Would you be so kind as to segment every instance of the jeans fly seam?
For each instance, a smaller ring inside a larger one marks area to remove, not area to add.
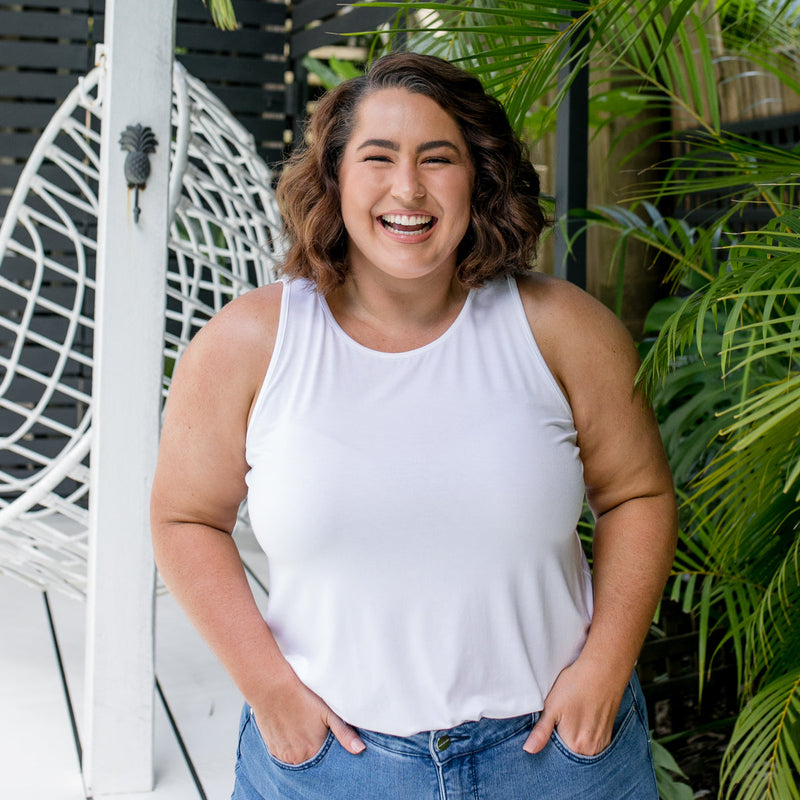
[[[431,757],[435,765],[439,790],[439,794],[440,800],[447,800],[446,790],[445,788],[443,772],[443,764],[438,763],[431,752]]]

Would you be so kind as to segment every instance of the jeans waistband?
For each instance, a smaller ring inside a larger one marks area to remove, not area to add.
[[[398,754],[415,757],[432,757],[440,763],[471,753],[475,753],[494,746],[524,731],[530,729],[538,714],[526,714],[521,716],[504,719],[493,719],[487,718],[472,722],[465,722],[453,728],[421,732],[408,737],[399,737],[363,729],[359,729],[359,733],[367,743]]]

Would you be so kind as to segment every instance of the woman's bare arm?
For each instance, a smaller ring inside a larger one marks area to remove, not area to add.
[[[633,385],[640,361],[630,336],[616,317],[586,293],[562,281],[538,276],[520,285],[524,306],[541,351],[570,402],[577,431],[588,501],[596,519],[593,543],[594,616],[581,656],[560,675],[545,701],[545,708],[525,747],[533,753],[543,748],[557,724],[560,736],[577,752],[592,755],[608,745],[616,712],[660,598],[673,560],[677,535],[677,515],[671,476],[654,416]]]
[[[231,534],[246,487],[245,434],[251,408],[268,366],[279,320],[280,284],[259,289],[231,303],[199,332],[176,368],[166,411],[151,504],[151,523],[156,560],[165,583],[252,706],[270,751],[280,759],[294,764],[315,754],[329,729],[354,753],[363,748],[354,731],[335,716],[324,703],[300,682],[283,657],[257,607]]]

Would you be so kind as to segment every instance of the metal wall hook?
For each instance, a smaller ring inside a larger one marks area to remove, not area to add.
[[[158,144],[154,133],[151,128],[137,124],[127,126],[122,133],[119,142],[122,150],[129,151],[124,163],[124,173],[129,189],[134,188],[134,199],[133,214],[134,222],[137,223],[140,215],[140,209],[138,205],[138,196],[140,188],[144,190],[150,171],[149,153],[154,153]]]

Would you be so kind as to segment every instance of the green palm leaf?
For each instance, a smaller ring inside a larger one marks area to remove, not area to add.
[[[224,30],[236,30],[239,26],[236,18],[232,0],[202,0],[208,6],[215,24],[218,27]]]
[[[722,769],[722,797],[740,800],[795,800],[800,797],[798,742],[800,738],[800,670],[775,678],[760,690],[744,709],[738,719]]]
[[[763,594],[763,587],[753,583],[742,571],[741,564],[719,556],[714,549],[715,530],[712,522],[706,521],[691,526],[691,533],[681,530],[673,571],[673,578],[669,592],[669,598],[680,604],[687,613],[696,613],[699,638],[698,664],[701,694],[708,673],[716,653],[727,647],[731,649],[736,659],[738,678],[743,683],[749,658],[748,651],[748,625]],[[714,652],[708,652],[712,641],[716,641]]]

